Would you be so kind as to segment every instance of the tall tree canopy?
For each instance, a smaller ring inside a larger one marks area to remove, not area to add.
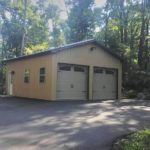
[[[149,33],[150,13],[150,2],[147,0],[107,0],[106,3],[105,7],[101,9],[95,10],[96,15],[98,19],[96,19],[97,25],[98,23],[100,28],[101,28],[100,32],[96,33],[96,39],[104,41],[105,45],[106,45],[110,47],[124,58],[125,58],[127,65],[127,69],[133,69],[133,67],[137,67],[142,70],[143,70],[147,69],[149,61],[150,53]],[[102,24],[99,24],[99,23],[101,19]]]
[[[31,0],[0,0],[0,28],[1,38],[0,42],[1,46],[1,57],[6,58],[15,57],[20,55],[20,50],[22,46],[22,41],[24,33],[24,28],[26,29],[25,33],[24,46],[25,44],[24,54],[28,54],[47,49],[49,47],[57,47],[65,44],[83,40],[91,38],[95,38],[99,41],[105,42],[103,43],[112,49],[122,57],[124,58],[126,71],[132,70],[134,68],[138,68],[142,70],[146,70],[149,68],[150,46],[149,40],[150,38],[149,34],[150,29],[149,25],[150,19],[150,0],[106,0],[106,5],[100,8],[95,5],[93,0],[64,0],[65,7],[67,19],[65,20],[61,18],[62,8],[53,1],[45,0],[37,0],[35,4]],[[24,6],[25,2],[26,1],[26,10]]]
[[[1,32],[3,43],[2,47],[4,56],[6,58],[14,57],[15,56],[19,56],[20,54],[21,47],[23,35],[24,33],[24,15],[23,17],[24,12],[22,0],[14,1],[5,1],[1,0],[0,3],[0,9],[1,7],[0,15],[2,22],[1,21],[2,25]],[[37,10],[36,12],[35,6],[31,5],[31,1],[27,1],[27,5],[25,25],[26,30],[25,41],[25,49],[24,53],[31,53],[26,49],[41,43],[49,41],[48,40],[48,36],[47,32],[46,27],[42,19],[37,15]]]
[[[94,0],[71,0],[69,3],[70,7],[70,11],[68,19],[68,25],[70,29],[70,33],[69,38],[70,42],[74,42],[79,41],[86,39],[91,38],[93,37],[95,24],[94,19],[93,8]]]
[[[12,0],[14,1],[9,0],[5,1],[6,0],[0,0],[0,17],[1,23],[0,30],[1,28],[2,46],[1,44],[3,58],[7,58],[16,57],[20,55],[21,53],[22,43],[23,37],[24,35],[24,42],[23,40],[24,46],[24,54],[31,54],[31,53],[47,49],[49,47],[56,47],[62,45],[65,41],[61,28],[60,10],[58,6],[54,4],[50,4],[47,0],[40,2],[42,1],[37,1],[37,3],[33,4],[31,0],[26,0],[26,9],[24,9],[24,5],[23,0]],[[26,14],[26,16],[24,19],[24,14]]]

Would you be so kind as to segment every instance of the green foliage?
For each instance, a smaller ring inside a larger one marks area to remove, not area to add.
[[[47,7],[43,7],[45,8],[40,15],[41,15],[41,18],[42,16],[45,24],[46,22],[48,29],[49,27],[50,32],[49,30],[49,46],[52,47],[57,47],[63,45],[65,43],[65,39],[64,35],[62,31],[61,24],[60,14],[61,10],[60,9],[57,5],[53,4],[49,4]],[[51,22],[51,24],[48,23]]]
[[[65,40],[64,35],[62,31],[60,17],[60,12],[61,12],[58,6],[53,4],[50,4],[47,0],[43,1],[39,1],[36,5],[32,4],[30,0],[28,0],[27,3],[26,15],[25,24],[25,45],[24,54],[30,54],[35,52],[36,51],[41,51],[41,48],[44,48],[44,50],[49,47],[56,47],[61,45],[65,43]],[[3,54],[2,59],[16,57],[20,55],[20,53],[24,31],[24,9],[22,0],[16,1],[17,0],[11,1],[7,1],[1,0],[0,3],[0,10],[1,28],[2,42],[3,40],[2,48]],[[52,24],[48,24],[51,20]]]
[[[31,11],[32,10],[28,11],[27,15],[28,19],[27,33],[26,38],[26,46],[27,48],[31,46],[29,45],[35,45],[35,46],[43,43],[44,42],[48,42],[48,29],[44,22],[40,17],[40,16],[37,15],[37,11],[36,13]]]
[[[53,26],[53,31],[51,32],[51,36],[50,45],[53,47],[58,47],[65,44],[65,41],[64,36],[59,27],[60,26],[55,26],[54,28]]]
[[[102,8],[98,10],[98,9],[95,10],[96,16],[96,21],[99,25],[101,29],[99,33],[96,33],[96,39],[103,41],[104,41],[105,45],[106,45],[113,49],[123,57],[127,63],[127,65],[124,71],[129,71],[127,66],[134,66],[135,64],[139,65],[140,69],[146,69],[147,69],[148,61],[147,57],[150,57],[150,51],[149,49],[150,45],[148,41],[149,33],[149,25],[150,21],[149,16],[149,5],[148,1],[144,0],[143,1],[144,5],[145,4],[143,9],[142,10],[142,5],[140,1],[135,0],[135,1],[130,0],[126,1],[124,0],[120,1],[114,0],[107,0],[106,3],[105,7]],[[139,62],[140,52],[142,56],[142,63],[146,66],[143,68],[141,68]],[[142,46],[143,46],[141,50],[140,47],[140,36],[143,36]],[[142,24],[144,24],[144,29],[142,32]],[[142,16],[143,14],[144,16],[144,21],[143,23]]]
[[[6,58],[12,57],[13,55],[18,56],[19,56],[19,50],[21,47],[22,32],[22,28],[20,23],[17,23],[19,22],[15,19],[17,18],[13,18],[12,17],[11,22],[8,20],[5,21],[2,26],[2,30],[1,32],[4,42],[3,48],[4,48]]]
[[[150,74],[145,72],[135,72],[133,71],[126,79],[126,83],[125,85],[126,89],[132,89],[138,92],[143,92],[144,89],[150,89]]]
[[[70,33],[69,38],[70,42],[75,42],[90,38],[94,37],[93,36],[94,28],[95,27],[94,22],[94,11],[93,13],[92,9],[94,2],[94,0],[73,0],[70,2],[72,6],[70,10],[70,13],[68,19],[68,25],[70,29]]]
[[[52,23],[51,25],[52,31],[50,33],[50,38],[51,40],[49,42],[50,46],[53,47],[58,47],[64,44],[65,42],[65,38],[63,33],[62,30],[61,26],[60,13],[61,12],[58,6],[53,4],[52,4],[48,5],[48,6],[46,10],[46,19],[48,20],[50,19]]]
[[[114,146],[113,150],[148,150],[150,145],[150,131],[148,128],[147,130],[143,130],[130,135],[116,142]]]
[[[59,25],[60,25],[60,30],[61,28],[63,36],[64,40],[64,43],[70,43],[69,37],[70,35],[70,29],[66,21],[61,21]]]
[[[131,99],[136,98],[137,98],[137,92],[134,90],[129,90],[129,92],[128,90],[126,94],[127,98]]]
[[[23,5],[21,0],[17,1],[14,0],[13,2],[9,2],[4,5],[3,6],[1,2],[0,5],[0,9],[1,7],[0,15],[2,19],[2,26],[1,33],[3,41],[3,47],[2,47],[4,54],[3,58],[8,58],[15,57],[20,55],[20,51],[22,42],[23,30],[24,32],[23,25]],[[42,19],[38,16],[36,9],[35,11],[35,6],[34,6],[28,1],[27,5],[26,22],[25,24],[26,32],[25,47],[28,48],[34,45],[38,45],[48,41],[48,30]]]
[[[48,43],[44,42],[44,43],[34,45],[30,45],[30,47],[26,47],[25,50],[25,54],[28,55],[34,53],[43,51],[48,49]]]

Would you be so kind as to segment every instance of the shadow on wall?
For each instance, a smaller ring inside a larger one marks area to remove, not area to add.
[[[55,150],[61,149],[62,150],[100,150],[100,148],[110,148],[111,142],[117,137],[123,134],[142,128],[150,126],[150,110],[147,108],[150,106],[150,102],[142,101],[132,101],[126,100],[122,101],[118,101],[86,102],[60,102],[34,101],[25,99],[13,98],[4,98],[0,100],[0,148],[10,148],[17,146],[15,145],[23,147],[26,144],[26,149],[35,148],[36,150],[49,148]]]

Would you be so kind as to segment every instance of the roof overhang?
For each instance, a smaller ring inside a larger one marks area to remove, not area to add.
[[[30,55],[26,55],[15,58],[10,59],[3,61],[6,63],[17,61],[23,60],[26,59],[38,57],[48,55],[57,53],[62,51],[65,50],[78,47],[83,46],[89,44],[94,44],[99,47],[101,48],[113,56],[118,59],[122,62],[123,60],[120,56],[115,53],[109,48],[105,46],[103,45],[105,44],[100,43],[93,39],[89,39],[91,40],[82,41],[70,44],[60,47],[56,48],[52,48],[42,52],[35,53]]]

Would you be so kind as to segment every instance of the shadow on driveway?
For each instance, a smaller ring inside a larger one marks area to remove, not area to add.
[[[26,99],[22,98],[0,98],[0,150],[67,150],[110,150],[111,148],[112,141],[121,135],[129,133],[142,128],[150,127],[150,101],[135,100],[131,100],[113,101],[112,100],[106,101],[86,102],[88,101],[66,102],[52,102]]]

